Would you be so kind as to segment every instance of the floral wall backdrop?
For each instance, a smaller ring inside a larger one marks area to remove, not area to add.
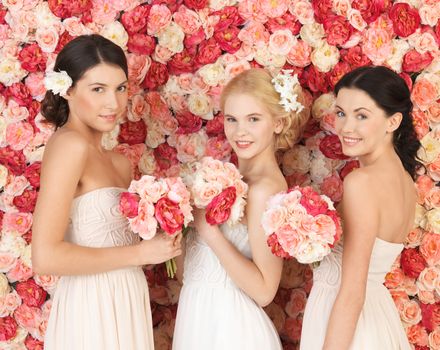
[[[39,107],[45,92],[43,81],[45,71],[52,69],[57,52],[72,38],[81,34],[98,33],[119,44],[127,53],[130,74],[129,105],[126,117],[114,131],[103,138],[106,149],[115,149],[130,158],[136,175],[174,176],[186,171],[186,164],[208,154],[218,159],[235,161],[222,130],[223,117],[219,112],[219,95],[224,84],[232,77],[250,67],[265,67],[272,71],[291,69],[298,74],[312,110],[312,118],[301,142],[278,158],[290,185],[312,185],[336,201],[340,200],[344,176],[357,166],[357,162],[343,157],[337,137],[333,135],[332,90],[341,75],[356,67],[368,64],[386,65],[402,75],[412,90],[415,128],[424,148],[419,154],[425,165],[417,181],[418,195],[416,229],[410,233],[405,249],[385,281],[396,303],[409,339],[416,349],[440,349],[440,168],[440,23],[440,2],[433,0],[159,0],[144,2],[137,0],[3,0],[0,4],[0,192],[0,349],[42,349],[51,300],[58,278],[54,276],[38,276],[33,273],[30,259],[32,214],[38,193],[40,164],[45,144],[54,130],[42,122]],[[273,303],[266,308],[281,336],[285,349],[298,349],[303,311],[311,284],[311,269],[292,260],[286,263],[279,291]],[[180,286],[175,280],[168,280],[163,266],[145,269],[150,287],[157,350],[170,349]]]

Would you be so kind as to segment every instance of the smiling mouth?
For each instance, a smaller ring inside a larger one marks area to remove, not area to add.
[[[342,137],[342,140],[345,145],[351,146],[355,145],[361,141],[363,140],[361,138],[345,137],[346,136]]]
[[[112,121],[116,120],[117,115],[115,114],[111,114],[107,115],[100,115],[100,117],[109,121]]]
[[[253,142],[247,141],[235,141],[236,144],[238,148],[248,148],[252,143]]]

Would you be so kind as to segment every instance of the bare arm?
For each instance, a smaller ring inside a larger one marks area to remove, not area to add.
[[[71,204],[86,163],[88,154],[88,144],[77,134],[73,132],[68,132],[61,135],[57,135],[47,144],[41,171],[41,183],[39,195],[34,215],[32,249],[32,261],[34,271],[39,274],[72,275],[97,273],[132,266],[164,261],[181,252],[178,247],[174,249],[172,240],[166,241],[161,235],[149,241],[144,241],[137,245],[133,246],[106,248],[90,248],[80,246],[64,241],[64,236],[68,223]]]
[[[323,350],[342,350],[349,349],[365,299],[367,278],[371,254],[379,226],[379,212],[374,197],[371,193],[371,186],[367,174],[357,171],[346,177],[344,181],[344,192],[342,202],[342,206],[344,226],[344,246],[342,264],[342,276],[340,289],[330,316]]]
[[[283,261],[279,258],[274,256],[267,245],[264,231],[261,225],[261,217],[268,199],[272,195],[279,191],[272,190],[268,190],[267,187],[258,185],[250,190],[248,196],[248,202],[246,210],[249,240],[252,252],[252,260],[242,255],[224,236],[218,226],[211,226],[205,222],[204,211],[196,210],[195,216],[196,228],[199,233],[215,253],[230,277],[237,285],[241,289],[261,306],[266,306],[272,301],[277,291],[281,277]]]

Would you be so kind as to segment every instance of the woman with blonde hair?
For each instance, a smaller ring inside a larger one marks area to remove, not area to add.
[[[271,253],[260,221],[266,203],[270,196],[287,189],[287,184],[276,160],[276,150],[291,146],[299,137],[308,117],[307,111],[300,102],[302,101],[301,89],[295,76],[291,76],[288,72],[280,73],[275,79],[264,69],[250,69],[233,78],[225,87],[221,96],[221,108],[224,115],[224,132],[238,159],[239,170],[249,187],[244,218],[234,226],[211,226],[206,222],[204,210],[195,210],[195,229],[187,238],[183,277],[183,286],[180,297],[173,343],[173,350],[225,350],[238,350],[253,349],[278,350],[282,348],[278,335],[272,323],[262,308],[272,301],[277,291],[281,276],[283,261]]]

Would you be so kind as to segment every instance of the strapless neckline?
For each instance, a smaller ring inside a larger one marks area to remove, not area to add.
[[[127,191],[127,189],[122,187],[114,186],[105,186],[107,187],[102,187],[94,189],[77,196],[73,198],[73,201],[75,201],[82,198],[100,191],[109,190],[115,190]]]

